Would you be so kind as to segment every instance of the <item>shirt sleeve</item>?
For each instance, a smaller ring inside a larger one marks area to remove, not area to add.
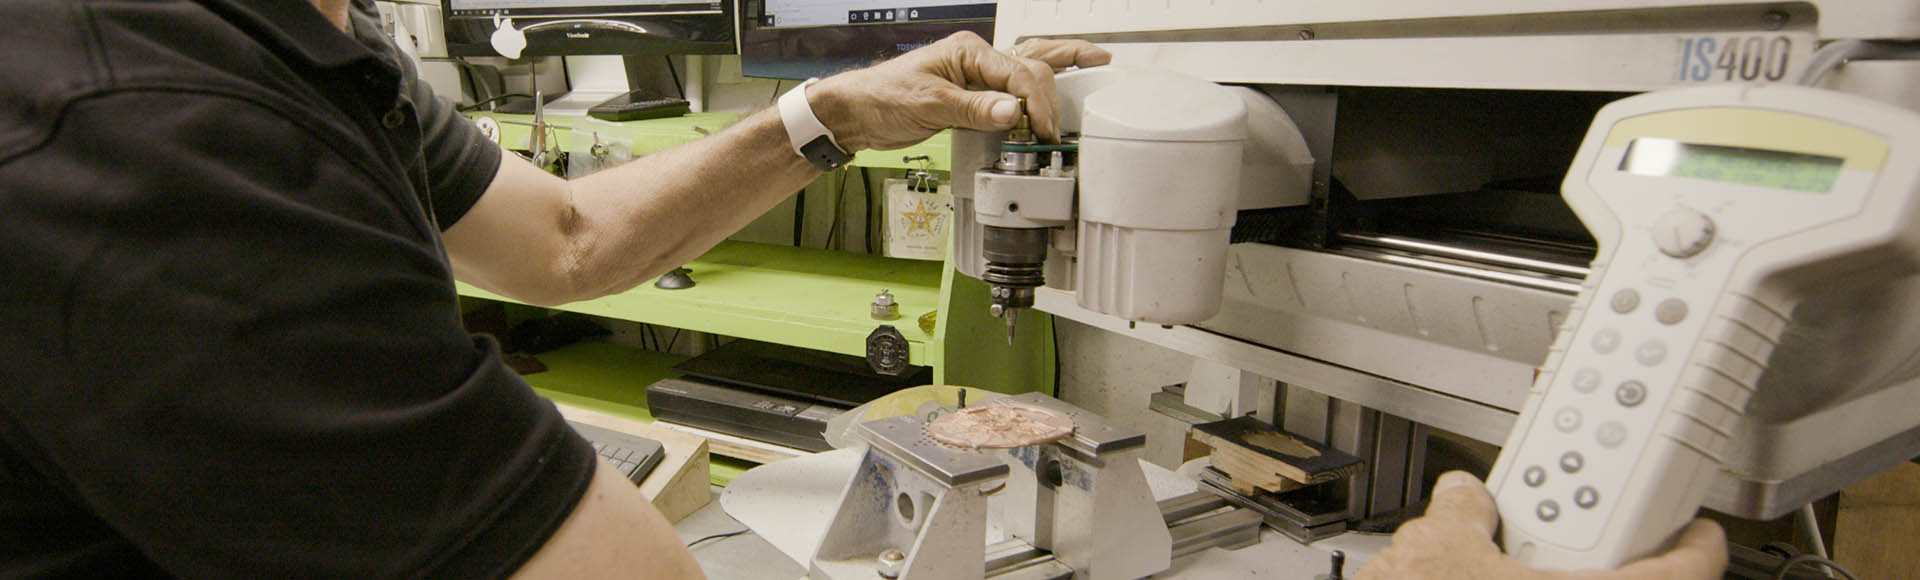
[[[37,302],[20,287],[5,294],[52,307],[43,319],[6,319],[6,331],[30,333],[45,366],[34,382],[0,385],[8,419],[74,498],[172,575],[209,578],[488,578],[508,575],[542,546],[583,494],[594,467],[592,449],[568,428],[555,409],[500,363],[497,345],[463,331],[450,273],[412,193],[381,186],[361,153],[335,150],[345,140],[253,101],[184,91],[105,94],[70,106],[59,132],[35,153],[8,163],[10,208],[28,229],[1,235],[10,247],[46,244],[33,264],[9,267],[41,273]]]
[[[411,59],[398,58],[406,87],[418,113],[430,191],[431,205],[436,222],[443,231],[453,225],[475,205],[497,174],[502,161],[503,150],[486,136],[449,101],[435,94],[430,85],[420,80]]]

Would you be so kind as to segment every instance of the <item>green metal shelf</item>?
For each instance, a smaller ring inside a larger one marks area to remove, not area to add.
[[[678,117],[622,122],[613,122],[582,116],[547,116],[547,122],[553,127],[552,136],[562,150],[573,151],[584,150],[591,143],[577,144],[573,142],[576,138],[594,135],[630,140],[633,144],[633,154],[637,156],[656,152],[718,132],[744,119],[745,115],[737,113],[695,113]],[[924,167],[937,171],[950,171],[951,130],[939,132],[923,142],[902,149],[882,151],[868,150],[857,153],[851,165],[870,168],[917,169]],[[472,118],[490,117],[500,122],[501,131],[500,144],[509,149],[527,149],[533,116],[525,114],[504,114],[477,112],[467,114]],[[922,155],[929,157],[930,165],[918,162],[908,163],[904,158]]]
[[[647,283],[621,294],[563,305],[555,309],[790,345],[865,357],[867,336],[881,325],[893,325],[909,342],[909,360],[914,364],[931,364],[928,346],[934,336],[918,327],[916,318],[940,307],[943,263],[776,245],[728,241],[687,265],[697,285],[684,290],[664,290]],[[871,304],[876,293],[888,289],[900,306],[900,319],[885,321],[871,319]],[[511,300],[462,283],[458,290],[465,296],[507,301]]]
[[[894,327],[908,340],[910,363],[933,367],[936,383],[975,386],[1008,393],[1052,392],[1056,362],[1050,317],[1037,312],[1021,317],[1018,338],[1008,345],[1002,321],[986,315],[987,285],[955,273],[946,263],[897,259],[847,252],[728,241],[687,265],[697,285],[686,290],[661,290],[649,284],[616,295],[559,306],[559,310],[764,341],[864,357],[867,336],[883,323]],[[641,421],[653,421],[644,399],[644,386],[671,375],[680,357],[601,343],[583,343],[537,355],[549,370],[524,377],[540,394],[562,404]],[[672,118],[616,123],[586,117],[548,116],[556,146],[568,151],[585,150],[594,136],[630,140],[634,156],[646,155],[719,132],[745,117],[735,113],[701,113]],[[943,132],[922,143],[901,150],[860,152],[852,165],[874,168],[950,170],[950,132]],[[502,147],[525,150],[533,116],[474,113],[469,115],[499,120]],[[900,307],[898,320],[878,321],[870,317],[872,299],[882,288],[891,291]],[[723,486],[752,464],[714,457],[711,481]],[[517,302],[463,283],[458,292],[469,298]],[[921,330],[917,318],[930,312],[940,312],[932,332]],[[904,158],[926,154],[932,164],[904,162]]]

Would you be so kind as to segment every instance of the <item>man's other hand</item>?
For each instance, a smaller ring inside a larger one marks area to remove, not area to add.
[[[1492,539],[1499,517],[1491,495],[1480,480],[1464,472],[1448,472],[1437,481],[1426,515],[1400,526],[1389,547],[1370,559],[1357,575],[1362,580],[1389,579],[1467,579],[1666,580],[1716,580],[1722,577],[1727,561],[1724,533],[1718,525],[1705,519],[1695,521],[1684,530],[1671,551],[1628,564],[1616,571],[1536,571],[1504,555]]]
[[[972,32],[961,32],[878,65],[832,76],[810,85],[808,95],[817,115],[834,133],[841,146],[853,151],[865,149],[895,149],[915,144],[948,127],[993,131],[1011,129],[1017,116],[1016,97],[1026,97],[1032,128],[1043,141],[1055,142],[1059,138],[1054,113],[1053,72],[1073,66],[1088,67],[1106,64],[1112,55],[1090,43],[1077,40],[1030,40],[1015,47],[1011,54],[1000,52]]]

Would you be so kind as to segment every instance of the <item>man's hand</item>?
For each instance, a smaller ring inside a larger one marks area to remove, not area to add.
[[[999,52],[972,32],[960,32],[927,46],[875,66],[832,76],[809,86],[809,99],[821,121],[833,131],[840,145],[852,151],[867,149],[896,149],[917,143],[948,126],[995,132],[1013,127],[1017,114],[1015,96],[1026,98],[1033,129],[1043,141],[1057,141],[1058,135],[1055,122],[1053,72],[1072,66],[1089,67],[1108,63],[1112,55],[1085,41],[1033,40],[1021,43],[1009,54]]]
[[[1492,498],[1480,480],[1464,472],[1448,472],[1437,481],[1426,515],[1402,525],[1392,538],[1391,546],[1368,561],[1357,576],[1362,580],[1385,579],[1478,579],[1482,578],[1596,580],[1715,580],[1722,576],[1727,563],[1724,533],[1718,525],[1705,519],[1695,521],[1683,531],[1674,548],[1663,554],[1634,562],[1614,571],[1553,572],[1533,570],[1504,555],[1492,540],[1499,518]]]

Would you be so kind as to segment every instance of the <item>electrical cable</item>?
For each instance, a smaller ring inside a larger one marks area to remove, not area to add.
[[[1920,59],[1920,43],[1911,42],[1847,39],[1832,42],[1816,51],[1795,81],[1801,86],[1815,86],[1828,74],[1842,65],[1858,60],[1911,60]]]
[[[1798,509],[1796,522],[1802,529],[1802,533],[1806,535],[1810,540],[1812,554],[1825,558],[1830,557],[1825,545],[1824,539],[1819,526],[1817,515],[1814,510],[1813,504],[1809,503]]]
[[[745,528],[735,531],[710,535],[691,541],[684,546],[689,549],[697,545],[707,541],[732,537],[742,535],[751,531]]]
[[[804,243],[803,233],[804,229],[806,191],[803,187],[795,196],[795,204],[793,216],[792,239],[792,245],[796,247],[802,247]]]
[[[1801,564],[1814,563],[1840,574],[1848,580],[1858,580],[1858,578],[1837,563],[1827,558],[1809,554],[1795,557],[1788,560],[1783,564],[1773,578],[1777,580],[1784,580],[1793,569]]]
[[[825,243],[825,249],[836,249],[834,243],[835,235],[843,221],[844,212],[842,206],[846,189],[847,179],[851,174],[842,168],[842,178],[833,198],[832,207],[833,212],[829,230]]]
[[[667,55],[662,56],[672,77],[675,89],[680,99],[686,98],[682,82],[678,74],[671,56]]]
[[[865,203],[865,249],[867,254],[871,255],[875,254],[875,245],[876,231],[879,220],[875,219],[875,206],[871,188],[872,182],[868,167],[860,166]]]

